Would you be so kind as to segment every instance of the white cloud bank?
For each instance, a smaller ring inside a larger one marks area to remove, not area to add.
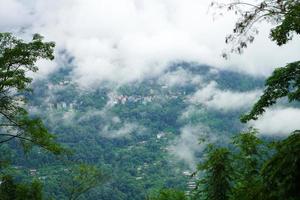
[[[1,31],[5,31],[23,28],[23,26],[28,26],[32,20],[32,18],[30,14],[30,10],[26,8],[24,4],[20,1],[10,0],[0,0],[0,29]]]
[[[124,123],[122,126],[116,129],[112,129],[111,125],[105,125],[101,131],[101,135],[102,135],[109,138],[118,138],[129,137],[135,132],[141,132],[145,131],[145,128],[142,127],[135,123]]]
[[[207,13],[210,0],[110,0],[62,0],[58,1],[48,0],[0,0],[0,31],[15,31],[23,27],[27,27],[26,33],[39,32],[49,40],[54,40],[57,44],[57,50],[66,49],[74,58],[74,80],[85,86],[101,83],[103,81],[113,81],[121,84],[125,82],[142,79],[145,77],[158,75],[167,67],[168,63],[180,60],[202,63],[218,67],[228,67],[232,69],[254,74],[265,74],[270,72],[274,67],[283,65],[298,58],[298,53],[300,49],[299,40],[295,41],[283,48],[277,47],[269,41],[266,31],[262,31],[262,37],[258,37],[258,41],[247,50],[243,56],[233,56],[230,61],[223,60],[220,55],[224,47],[224,37],[232,30],[234,18],[231,14],[214,21],[211,13]]]
[[[201,104],[206,106],[211,109],[214,109],[226,112],[227,111],[238,110],[242,108],[246,108],[252,105],[257,100],[261,93],[261,91],[257,90],[246,92],[236,92],[228,90],[224,91],[219,89],[218,90],[217,83],[212,81],[206,86],[198,91],[190,97],[190,102],[194,104]]]
[[[276,109],[268,109],[258,120],[249,122],[251,126],[253,126],[258,129],[261,134],[266,135],[271,135],[286,136],[290,134],[292,132],[296,130],[300,130],[300,109],[292,108],[278,108]]]
[[[162,75],[159,79],[160,84],[163,84],[169,86],[182,86],[191,84],[196,85],[198,85],[202,83],[203,81],[201,76],[196,74],[196,75],[188,71],[183,69],[184,68],[180,68],[175,71],[168,72]]]

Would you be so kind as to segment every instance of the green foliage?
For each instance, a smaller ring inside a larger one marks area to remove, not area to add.
[[[300,142],[300,131],[295,131],[292,135],[282,141],[276,143],[276,152],[264,165],[261,172],[264,181],[265,191],[268,195],[268,199],[272,200],[277,199],[298,200],[300,196]]]
[[[1,151],[0,158],[0,170],[1,170],[7,167],[11,163],[13,155],[12,157],[12,153],[13,154],[11,150],[11,149],[8,144],[2,144],[4,145],[0,145],[0,153]]]
[[[18,139],[26,151],[32,146],[32,144],[38,145],[52,152],[57,154],[62,152],[62,148],[55,142],[55,137],[49,133],[40,119],[30,117],[25,107],[26,99],[24,95],[30,91],[29,84],[31,83],[31,79],[25,74],[30,71],[35,73],[38,69],[35,64],[38,59],[54,59],[53,54],[54,42],[43,42],[43,37],[37,34],[34,35],[31,42],[25,42],[16,38],[9,33],[0,33],[0,127],[1,125],[0,134],[1,139],[0,144],[2,144],[14,139]]]
[[[293,34],[296,33],[296,34],[300,34],[300,2],[298,1],[284,0],[286,1],[277,1],[283,6],[282,13],[283,17],[281,19],[280,24],[271,30],[271,34],[270,35],[272,40],[275,41],[278,45],[282,45],[287,43],[287,42],[293,38]]]
[[[41,184],[35,180],[31,183],[24,182],[24,183],[15,182],[11,176],[5,174],[10,170],[8,164],[16,160],[11,158],[9,148],[18,151],[19,148],[14,145],[17,143],[11,143],[12,140],[17,140],[22,146],[26,153],[35,145],[43,148],[54,154],[61,154],[64,150],[55,140],[55,136],[49,133],[42,120],[36,117],[32,117],[27,111],[26,101],[26,97],[31,91],[29,85],[32,80],[27,73],[30,72],[35,72],[39,69],[35,64],[38,59],[45,59],[54,60],[53,54],[54,42],[43,42],[43,37],[37,34],[33,36],[32,41],[28,42],[18,39],[9,33],[0,33],[0,144],[1,151],[0,164],[2,175],[0,189],[0,199],[9,200],[39,200],[43,199]],[[23,155],[19,152],[19,160]],[[4,155],[1,153],[7,153]]]
[[[212,2],[211,6],[220,9],[225,9],[224,8],[228,11],[233,11],[239,18],[236,23],[232,34],[227,35],[225,42],[229,44],[232,44],[231,53],[233,52],[242,53],[244,48],[247,48],[249,43],[253,42],[255,38],[255,35],[259,33],[259,30],[254,26],[260,22],[266,22],[271,23],[277,25],[270,31],[270,38],[274,41],[279,45],[285,44],[292,39],[294,33],[300,34],[300,2],[296,0],[262,0],[253,2],[249,1],[232,1],[228,3],[224,3]],[[222,54],[225,58],[228,56],[227,53]]]
[[[230,199],[235,200],[246,200],[263,199],[262,186],[262,178],[260,175],[260,171],[263,161],[266,147],[262,140],[256,136],[257,132],[258,131],[254,129],[250,129],[249,131],[243,132],[233,138],[232,142],[234,146],[233,152],[234,158],[232,165],[234,169],[232,187]]]
[[[84,164],[79,164],[67,169],[66,173],[67,173],[66,179],[62,181],[62,186],[68,195],[67,195],[69,200],[75,200],[79,198],[82,195],[92,189],[104,183],[108,178],[106,174],[104,174],[102,170],[96,166]]]
[[[233,191],[233,199],[268,199],[272,200],[279,199],[285,199],[294,200],[299,199],[300,195],[299,191],[300,185],[299,181],[300,157],[300,142],[299,131],[295,131],[293,134],[283,141],[275,143],[276,149],[275,153],[268,159],[264,160],[264,167],[258,166],[258,159],[246,161],[257,154],[257,148],[252,148],[253,145],[246,144],[246,147],[250,147],[249,152],[241,149],[246,159],[242,159],[246,170],[240,177]],[[217,5],[222,8],[226,7],[229,10],[234,10],[236,14],[240,15],[240,19],[236,23],[232,34],[226,37],[226,43],[234,44],[231,52],[242,53],[242,50],[248,46],[247,44],[254,41],[254,35],[259,31],[252,26],[257,22],[270,22],[276,25],[270,32],[270,38],[280,46],[285,44],[292,39],[294,34],[300,34],[300,2],[297,0],[272,0],[270,1],[264,0],[252,3],[237,1],[221,5],[212,2],[212,6]],[[241,122],[247,122],[251,120],[257,120],[259,115],[262,115],[266,109],[276,103],[280,98],[287,97],[290,102],[300,100],[300,61],[296,61],[283,67],[276,69],[266,82],[266,88],[262,96],[249,113],[241,117]],[[260,174],[247,172],[256,172],[256,169],[260,169]],[[250,144],[259,145],[252,139]],[[223,57],[227,57],[226,53]]]
[[[3,200],[41,200],[43,199],[42,190],[42,185],[37,181],[35,181],[30,184],[24,184],[16,183],[11,176],[4,176],[1,180],[2,182],[0,186],[0,199]]]
[[[295,200],[299,199],[300,175],[299,168],[300,170],[300,133],[297,131],[287,138],[281,141],[275,142],[271,145],[256,137],[257,132],[255,129],[251,129],[232,138],[233,147],[229,149],[225,148],[209,148],[207,159],[200,165],[197,172],[200,176],[198,186],[192,194],[192,199],[219,199],[242,200],[273,200],[282,199]],[[226,165],[231,170],[224,170]],[[231,159],[227,158],[229,154]],[[275,152],[273,148],[275,146]]]
[[[4,176],[1,181],[2,181],[1,185],[0,186],[0,195],[1,199],[5,200],[9,200],[16,199],[16,187],[17,187],[13,180],[11,176]]]
[[[204,172],[203,176],[198,183],[198,188],[195,194],[196,198],[211,200],[225,200],[229,199],[230,191],[230,183],[232,171],[231,160],[231,154],[228,148],[218,148],[214,146],[210,145],[207,150],[207,154],[204,161],[198,165],[198,172]]]
[[[270,22],[276,25],[275,27],[271,29],[270,38],[280,46],[285,44],[292,39],[294,34],[300,34],[300,2],[292,0],[279,0],[281,1],[273,0],[269,1],[265,0],[259,0],[261,1],[253,2],[235,1],[225,4],[214,2],[211,5],[221,9],[225,8],[229,11],[234,11],[236,15],[240,16],[236,23],[232,33],[226,39],[226,43],[233,45],[231,52],[235,52],[242,53],[244,48],[247,48],[248,44],[254,41],[254,36],[259,31],[255,28],[255,24],[259,22]],[[242,116],[241,121],[244,122],[257,119],[259,115],[263,114],[266,108],[276,103],[278,99],[287,96],[290,101],[299,100],[300,96],[300,92],[299,87],[300,81],[299,77],[300,65],[299,61],[296,61],[287,65],[287,66],[276,69],[266,82],[266,89],[258,102],[254,106],[249,114]],[[223,57],[227,57],[226,52]]]
[[[242,116],[241,121],[246,122],[252,120],[257,120],[258,116],[264,113],[266,108],[276,103],[279,98],[288,97],[289,101],[300,101],[300,61],[299,61],[288,64],[286,67],[279,68],[275,70],[271,76],[267,79],[266,84],[266,88],[263,93],[259,100],[253,107],[250,113]]]
[[[185,194],[184,192],[178,190],[172,189],[163,189],[159,191],[159,194],[153,197],[150,197],[146,199],[148,200],[186,200],[188,199]]]

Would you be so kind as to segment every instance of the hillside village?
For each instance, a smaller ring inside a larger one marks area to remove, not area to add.
[[[145,105],[154,102],[167,101],[169,100],[181,98],[182,100],[186,99],[186,91],[173,91],[166,85],[160,85],[160,91],[155,91],[151,88],[148,95],[127,95],[115,93],[110,93],[105,97],[100,97],[103,99],[108,98],[107,104],[110,106],[121,105],[133,103],[143,104]],[[71,102],[63,101],[56,101],[56,99],[52,99],[47,102],[47,110],[73,110],[81,106],[83,102],[75,99]],[[74,88],[74,84],[69,80],[59,81],[57,84],[50,83],[47,85],[48,91],[62,90],[66,90],[71,89],[67,86],[73,86]]]

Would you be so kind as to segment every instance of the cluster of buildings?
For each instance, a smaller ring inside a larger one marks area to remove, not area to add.
[[[133,103],[140,103],[145,104],[150,103],[156,101],[167,100],[176,99],[180,96],[178,95],[172,94],[174,95],[156,95],[142,96],[138,95],[134,96],[120,95],[112,95],[109,97],[112,105],[120,104]]]
[[[178,99],[181,96],[185,96],[185,91],[163,91],[162,94],[158,92],[156,92],[152,89],[150,89],[149,94],[145,96],[143,95],[124,95],[120,94],[112,93],[108,95],[109,101],[108,103],[112,106],[115,105],[119,104],[134,103],[141,103],[146,105],[147,104],[155,101],[158,102],[164,100]],[[60,109],[73,110],[76,103],[76,102],[71,103],[67,103],[63,101],[62,102],[50,103],[48,105],[48,110]],[[62,89],[66,86],[71,84],[71,80],[63,80],[55,84],[49,83],[48,85],[48,89],[51,90]],[[168,89],[167,86],[161,85],[161,89],[165,90]]]
[[[188,180],[186,188],[187,188],[186,192],[184,192],[188,195],[190,194],[192,190],[194,190],[197,186],[195,179],[191,177],[192,173],[189,171],[183,171],[182,174],[187,177],[188,177]]]
[[[120,104],[133,103],[137,103],[137,102],[145,104],[149,103],[153,101],[158,98],[155,96],[135,96],[119,95],[111,95],[110,97],[110,101],[112,105]]]
[[[48,103],[48,105],[47,109],[50,110],[60,109],[69,110],[73,110],[76,104],[77,103],[67,103],[63,101],[62,102],[50,103]]]

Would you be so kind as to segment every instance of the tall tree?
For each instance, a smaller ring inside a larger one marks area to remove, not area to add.
[[[234,10],[236,14],[240,16],[233,29],[233,33],[226,37],[226,43],[233,45],[231,52],[243,53],[243,49],[247,47],[249,43],[253,42],[256,34],[258,33],[258,29],[255,28],[255,24],[259,22],[266,22],[275,24],[275,27],[270,30],[270,39],[280,46],[285,44],[292,39],[294,35],[300,35],[300,0],[262,0],[251,3],[238,0],[225,4],[212,3],[212,6],[218,5],[218,7],[230,10]],[[263,178],[264,190],[267,195],[266,199],[285,199],[294,200],[299,199],[299,191],[300,185],[299,181],[300,161],[300,151],[299,147],[300,141],[300,132],[295,130],[292,135],[276,145],[276,150],[273,156],[265,164],[261,172]],[[251,120],[257,120],[259,116],[265,112],[265,109],[276,103],[278,99],[285,97],[290,101],[300,101],[300,61],[295,61],[283,67],[276,69],[266,82],[266,88],[257,103],[253,106],[252,110],[241,118],[241,122],[247,122]],[[223,55],[227,58],[227,53]]]
[[[232,142],[234,146],[232,154],[235,156],[234,157],[232,165],[234,169],[231,193],[231,199],[236,200],[263,200],[265,197],[262,191],[263,185],[262,177],[260,173],[261,168],[267,153],[266,146],[262,140],[257,137],[257,129],[251,129],[241,133],[234,137],[233,136]]]
[[[211,6],[221,10],[222,15],[222,10],[232,11],[239,17],[236,23],[232,33],[227,36],[225,40],[226,43],[232,45],[230,52],[233,53],[233,52],[242,53],[244,49],[248,47],[248,44],[253,42],[255,40],[255,36],[259,33],[259,29],[256,25],[261,22],[266,22],[276,26],[270,30],[270,39],[275,42],[279,45],[283,45],[293,38],[293,34],[300,34],[300,0],[268,0],[250,1],[236,0],[232,0],[227,3],[219,3],[216,1],[211,2]],[[228,54],[224,54],[225,58]]]
[[[285,44],[292,39],[294,35],[300,35],[300,0],[262,0],[254,2],[235,0],[225,4],[224,3],[212,2],[211,6],[232,11],[239,16],[232,33],[227,36],[225,40],[226,43],[232,45],[230,53],[235,52],[242,53],[244,49],[248,47],[248,44],[253,42],[255,38],[255,35],[259,33],[259,30],[256,25],[261,22],[271,23],[271,24],[276,26],[270,30],[270,39],[280,46]],[[242,122],[247,122],[251,120],[256,120],[258,116],[264,113],[266,108],[276,103],[279,98],[288,97],[289,101],[300,100],[300,61],[295,61],[283,67],[277,68],[270,77],[266,80],[266,88],[263,94],[250,112],[240,118]],[[228,53],[224,53],[224,57],[227,57]]]
[[[255,120],[258,119],[258,116],[264,113],[266,108],[276,103],[279,98],[287,97],[290,102],[295,101],[300,101],[300,60],[289,64],[284,67],[276,69],[270,77],[266,81],[266,88],[263,93],[263,94],[260,98],[255,104],[250,112],[241,117],[241,122],[247,122],[251,120]]]
[[[32,80],[27,73],[37,71],[36,61],[39,59],[53,59],[53,49],[55,45],[53,42],[43,42],[43,37],[37,34],[35,34],[30,42],[26,42],[15,37],[10,33],[0,33],[0,146],[2,150],[8,150],[8,142],[14,140],[20,143],[26,153],[34,145],[41,147],[55,154],[59,154],[63,152],[63,148],[55,141],[55,136],[48,132],[41,119],[35,117],[31,117],[26,108],[26,95],[31,91],[29,86]],[[30,184],[26,184],[15,181],[13,177],[2,173],[0,188],[0,199],[9,200],[42,200],[42,187],[40,183],[36,181]],[[0,167],[4,169],[7,165],[8,156],[1,154]]]
[[[229,199],[230,193],[230,182],[232,173],[231,158],[231,152],[226,148],[216,147],[210,144],[207,149],[207,153],[203,162],[198,165],[198,172],[201,177],[197,184],[197,188],[194,192],[193,196],[197,199],[214,200],[225,200]]]
[[[261,172],[264,182],[265,193],[268,194],[268,198],[264,198],[267,200],[279,199],[296,200],[300,199],[300,148],[300,131],[295,131],[292,135],[282,141],[275,144],[276,152],[264,165]]]
[[[56,154],[61,153],[62,149],[55,141],[54,135],[50,134],[40,119],[31,117],[26,108],[26,93],[30,92],[29,84],[31,83],[32,79],[28,77],[27,72],[36,72],[38,69],[35,62],[39,59],[53,59],[53,49],[55,45],[53,42],[43,42],[43,37],[37,34],[35,34],[30,42],[26,42],[15,37],[10,33],[0,33],[0,144],[2,144],[12,140],[18,140],[25,150],[28,150],[33,144],[44,148]]]

